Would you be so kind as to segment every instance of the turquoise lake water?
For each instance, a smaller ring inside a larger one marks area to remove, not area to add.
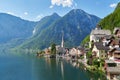
[[[8,53],[2,53],[1,51],[0,60],[0,80],[105,80],[105,79],[102,74],[97,73],[93,73],[86,71],[82,68],[76,67],[73,66],[73,63],[69,62],[65,60],[59,59],[55,60],[57,59],[41,58],[39,58],[28,54],[24,55],[15,55]],[[82,66],[81,64],[80,66]]]

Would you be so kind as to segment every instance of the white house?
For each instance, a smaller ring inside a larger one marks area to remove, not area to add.
[[[109,30],[102,30],[101,28],[97,27],[95,29],[91,31],[90,37],[90,41],[99,42],[99,40],[103,37],[107,35],[111,35],[111,31]]]

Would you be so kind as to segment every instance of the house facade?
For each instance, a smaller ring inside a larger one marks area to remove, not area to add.
[[[115,28],[113,33],[114,33],[116,37],[120,38],[120,28]]]
[[[107,58],[107,52],[109,49],[110,48],[105,46],[104,47],[103,42],[96,42],[95,41],[94,46],[92,50],[93,55],[100,58],[105,58],[103,59]]]
[[[109,30],[102,30],[100,26],[96,25],[98,26],[93,30],[91,31],[90,38],[90,43],[91,41],[98,42],[99,42],[99,40],[103,37],[107,35],[111,35],[111,31]]]

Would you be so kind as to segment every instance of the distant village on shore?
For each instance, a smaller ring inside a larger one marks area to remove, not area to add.
[[[110,30],[105,30],[100,27],[102,26],[97,25],[95,29],[91,31],[89,39],[89,42],[88,42],[82,46],[75,47],[71,48],[65,48],[64,43],[64,33],[62,36],[61,45],[52,45],[55,46],[55,49],[51,47],[44,49],[44,51],[37,53],[37,57],[38,56],[44,55],[44,57],[48,57],[52,58],[56,57],[63,58],[69,60],[77,61],[84,64],[86,68],[86,69],[94,71],[95,70],[103,71],[105,73],[108,80],[120,80],[120,28],[116,27],[112,33]],[[54,52],[50,51],[53,50]]]

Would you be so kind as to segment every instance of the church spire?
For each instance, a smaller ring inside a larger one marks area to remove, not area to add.
[[[61,47],[64,47],[64,32],[62,30],[62,38]]]

